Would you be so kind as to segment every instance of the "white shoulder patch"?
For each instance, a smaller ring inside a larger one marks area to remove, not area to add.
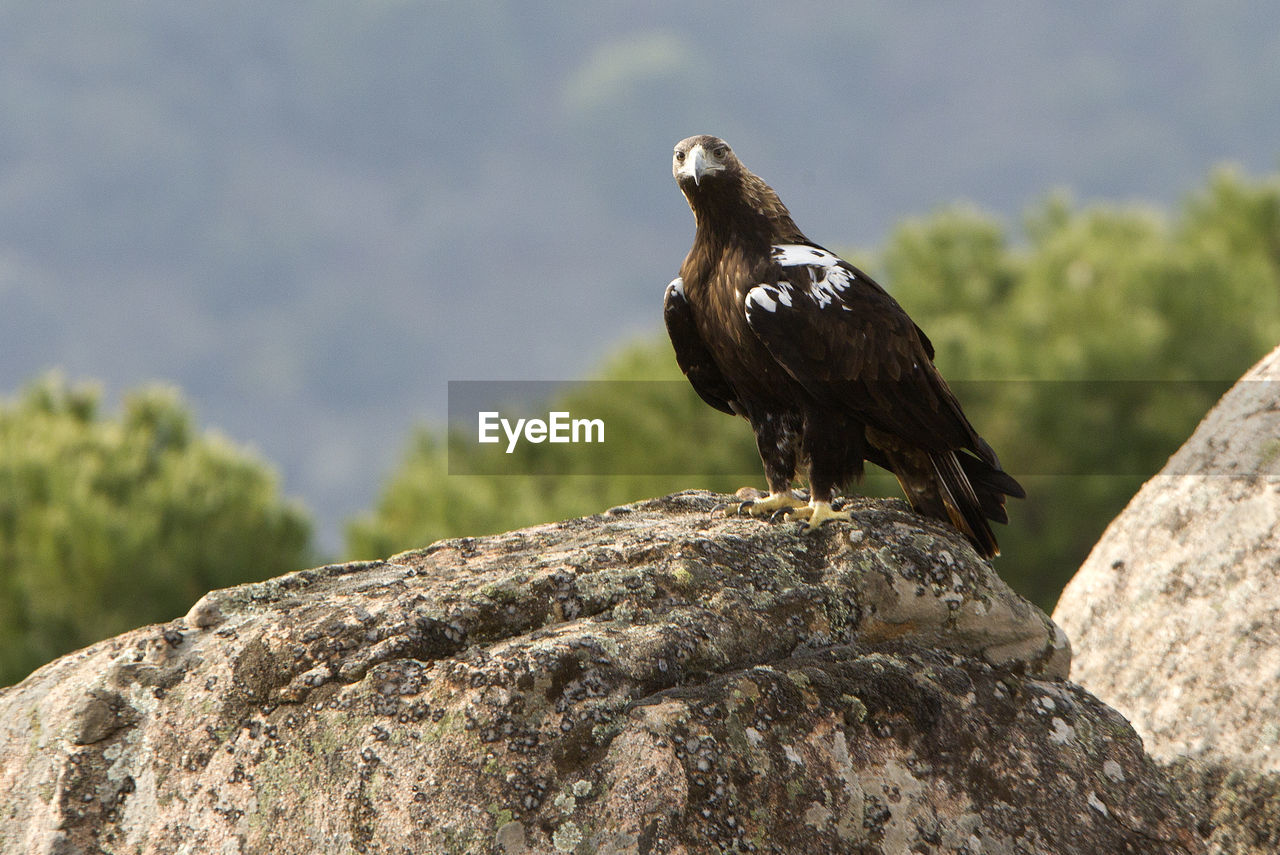
[[[680,296],[683,296],[683,281],[681,277],[676,277],[667,285],[666,292],[669,294],[673,293]]]
[[[749,317],[753,308],[759,308],[771,313],[776,312],[780,301],[778,289],[765,285],[758,285],[749,290],[745,297],[744,306]]]
[[[794,266],[805,265],[828,266],[840,264],[840,260],[836,255],[820,248],[806,245],[786,244],[781,244],[772,246],[772,256],[781,266]]]
[[[745,302],[748,314],[753,306],[763,309],[772,313],[776,311],[778,303],[776,297],[778,292],[765,286],[756,286],[749,291],[745,298]]]
[[[764,284],[758,285],[749,290],[746,296],[744,305],[749,314],[752,308],[756,307],[771,312],[776,312],[779,305],[789,308],[793,305],[793,293],[791,284],[784,281],[774,285]]]
[[[808,269],[811,284],[807,291],[819,309],[823,309],[837,303],[845,312],[850,310],[841,295],[855,279],[854,271],[836,255],[820,248],[804,245],[783,244],[772,246],[772,256],[782,267],[804,267]]]

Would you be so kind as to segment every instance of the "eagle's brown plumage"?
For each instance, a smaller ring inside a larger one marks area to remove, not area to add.
[[[666,294],[664,316],[679,364],[701,397],[714,408],[744,416],[753,427],[771,493],[767,500],[744,503],[740,510],[755,514],[783,510],[815,527],[832,518],[849,518],[830,507],[836,489],[862,476],[864,459],[893,471],[916,512],[954,524],[986,558],[999,553],[988,519],[1006,523],[1005,496],[1024,497],[1022,487],[1001,469],[997,456],[972,427],[933,362],[933,346],[896,301],[869,277],[804,236],[773,189],[744,167],[723,140],[702,134],[679,142],[673,157],[673,173],[696,218],[694,244]],[[806,466],[812,496],[807,506],[791,493],[791,480]]]

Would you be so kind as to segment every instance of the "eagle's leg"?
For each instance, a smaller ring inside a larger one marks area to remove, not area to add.
[[[837,485],[862,478],[865,443],[865,430],[863,426],[839,415],[814,411],[805,414],[803,454],[809,461],[810,501],[806,506],[788,511],[785,517],[790,520],[802,520],[802,530],[812,532],[830,520],[852,521],[852,517],[847,510],[836,511],[831,506]]]
[[[791,481],[795,474],[800,433],[798,418],[768,414],[763,416],[750,419],[754,431],[770,492],[766,498],[741,502],[732,512],[759,517],[772,516],[780,511],[787,512],[807,507],[806,503],[791,490]]]

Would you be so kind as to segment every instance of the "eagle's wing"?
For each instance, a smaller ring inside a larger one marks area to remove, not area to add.
[[[735,400],[733,389],[724,378],[697,329],[692,310],[684,295],[682,278],[676,278],[667,287],[664,299],[664,321],[675,352],[677,363],[700,397],[709,405],[731,415],[735,413],[731,402]]]
[[[786,244],[773,247],[770,262],[759,271],[764,283],[751,288],[743,300],[748,323],[776,361],[815,399],[827,406],[850,411],[871,428],[897,437],[916,447],[934,451],[970,449],[994,465],[994,455],[965,418],[956,399],[932,363],[933,347],[899,304],[872,279],[825,249],[808,244]]]

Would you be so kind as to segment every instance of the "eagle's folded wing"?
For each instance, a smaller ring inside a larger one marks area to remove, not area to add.
[[[967,448],[983,456],[990,451],[969,424],[949,388],[932,364],[932,346],[893,298],[865,274],[828,251],[816,246],[791,244],[774,247],[770,269],[774,281],[755,286],[743,300],[748,323],[777,362],[820,403],[836,409],[855,412],[871,428],[898,436],[921,448],[941,451]]]
[[[732,389],[721,373],[698,332],[692,311],[684,296],[681,279],[677,278],[668,285],[664,300],[664,321],[675,352],[677,363],[700,397],[709,405],[731,415],[735,413],[732,404],[735,396]]]

